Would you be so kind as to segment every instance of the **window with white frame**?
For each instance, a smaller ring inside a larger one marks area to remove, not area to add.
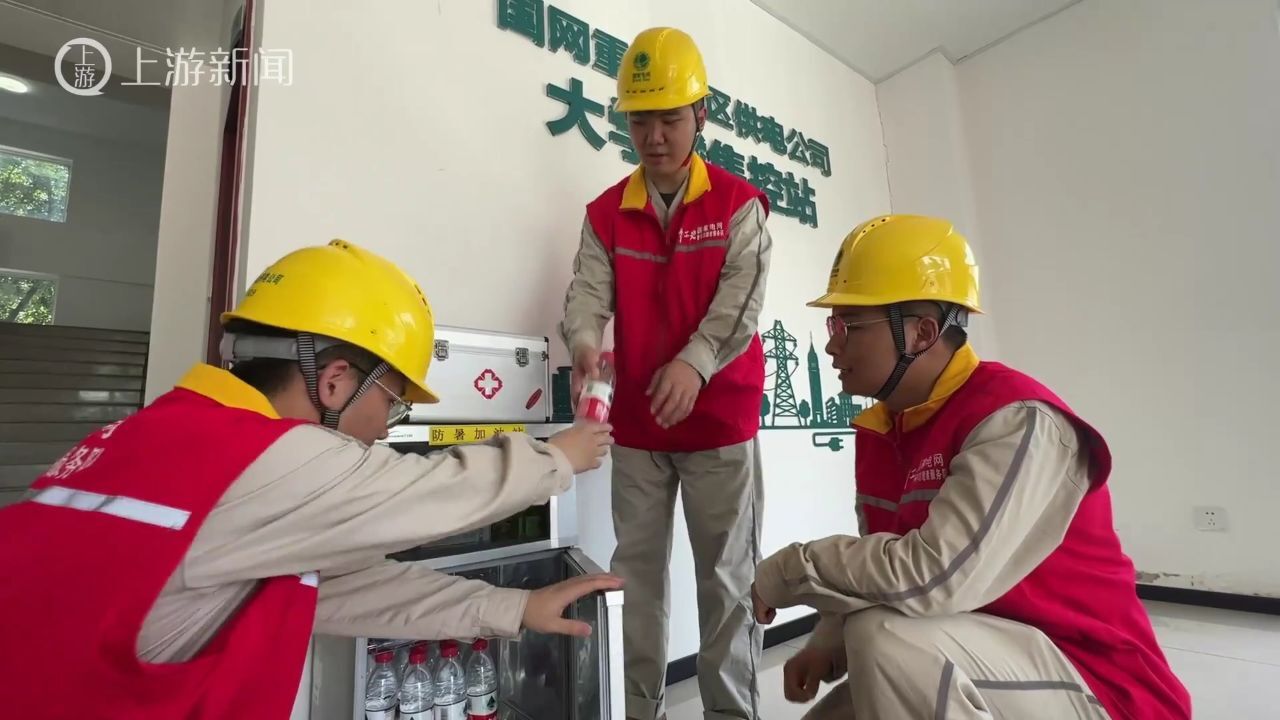
[[[0,322],[52,325],[54,321],[58,286],[58,276],[52,275],[0,268]]]
[[[72,167],[71,160],[27,151],[0,145],[0,213],[55,222],[66,222],[67,210]]]

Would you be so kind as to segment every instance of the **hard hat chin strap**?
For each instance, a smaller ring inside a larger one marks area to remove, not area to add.
[[[967,310],[958,305],[948,305],[944,311],[944,317],[938,335],[932,343],[917,353],[908,353],[905,334],[905,318],[900,303],[888,306],[889,323],[899,357],[897,362],[889,377],[873,397],[883,402],[894,392],[912,363],[921,355],[933,347],[950,327],[964,327],[967,323]]]
[[[696,130],[692,146],[681,167],[686,167],[691,163],[693,155],[695,154],[699,139],[702,135],[705,129],[705,122],[700,120],[699,115],[706,102],[705,98],[694,102],[691,106],[694,112],[695,118],[695,126]]]
[[[326,408],[320,400],[318,388],[318,367],[316,355],[315,338],[309,333],[300,333],[297,337],[297,359],[307,388],[308,394],[313,404],[320,413],[322,425],[332,429],[337,428],[341,412]]]
[[[369,370],[356,391],[339,410],[328,409],[320,400],[318,383],[319,373],[317,353],[344,343],[332,338],[306,333],[299,333],[293,337],[250,335],[241,335],[225,333],[221,342],[221,356],[228,361],[246,361],[262,358],[297,361],[304,379],[310,400],[321,416],[321,422],[324,427],[336,430],[341,415],[392,368],[384,361]],[[365,372],[363,368],[355,369]]]
[[[315,336],[308,333],[299,333],[297,337],[297,358],[311,401],[321,415],[321,424],[325,427],[336,430],[338,426],[341,415],[357,401],[384,375],[390,370],[390,366],[384,361],[372,368],[353,394],[339,410],[328,409],[320,400],[318,386],[318,368]]]
[[[892,394],[918,355],[907,352],[906,346],[904,317],[900,305],[895,304],[888,307],[890,327],[899,356],[896,365],[888,378],[874,396],[877,400],[884,401]]]

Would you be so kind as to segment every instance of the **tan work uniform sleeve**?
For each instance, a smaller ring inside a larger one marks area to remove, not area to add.
[[[910,616],[946,615],[975,610],[999,598],[1034,569],[1059,545],[1089,485],[1089,459],[1070,421],[1053,407],[1033,401],[1008,405],[987,418],[970,435],[950,465],[949,476],[929,507],[929,519],[918,529],[901,536],[879,532],[859,538],[838,536],[785,548],[764,561],[757,569],[757,590],[764,601],[775,608],[806,604],[824,613],[842,615],[876,605],[889,605]]]
[[[421,640],[487,637],[515,638],[519,635],[528,595],[525,591],[493,587],[484,582],[445,575],[418,564],[387,562],[351,573],[325,578],[319,587],[315,631],[324,634],[364,637],[395,637],[408,635]]]
[[[765,211],[759,200],[753,198],[735,213],[730,222],[727,256],[720,274],[719,285],[708,311],[695,332],[677,357],[697,370],[705,382],[746,350],[758,328],[758,319],[763,303],[770,264],[772,241],[765,224]]]
[[[614,312],[614,280],[612,264],[609,256],[591,225],[589,219],[584,219],[579,247],[573,265],[573,277],[566,293],[564,304],[564,318],[559,328],[561,337],[572,356],[581,347],[601,348],[605,329]]]
[[[419,566],[395,566],[386,562],[385,555],[487,525],[569,489],[574,472],[560,450],[522,434],[505,434],[485,444],[461,446],[427,456],[400,453],[386,446],[367,447],[352,438],[314,426],[301,426],[283,435],[238,478],[204,522],[180,569],[186,587],[200,587],[312,571],[321,574],[319,622],[331,632],[350,635],[355,628],[378,626],[430,637],[444,628],[443,619],[466,616],[468,628],[492,628],[507,636],[517,633],[527,595],[520,591],[489,589],[486,585],[442,575]],[[406,628],[408,617],[424,620],[422,628]],[[448,628],[446,634],[464,635]]]

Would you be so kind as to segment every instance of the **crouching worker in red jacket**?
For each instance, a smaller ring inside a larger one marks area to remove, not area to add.
[[[863,223],[845,239],[834,261],[827,293],[810,305],[830,309],[828,348],[846,393],[881,400],[856,420],[856,495],[860,537],[837,536],[788,547],[759,564],[753,596],[759,620],[770,621],[774,609],[804,604],[820,611],[821,620],[808,647],[788,662],[783,676],[788,700],[808,703],[822,683],[849,677],[805,715],[811,720],[945,717],[949,720],[1003,718],[1096,718],[1170,720],[1190,717],[1190,696],[1170,669],[1135,590],[1135,571],[1114,530],[1107,482],[1112,460],[1105,440],[1050,390],[1017,370],[977,359],[963,331],[968,313],[980,311],[977,268],[967,243],[946,220],[892,215]]]

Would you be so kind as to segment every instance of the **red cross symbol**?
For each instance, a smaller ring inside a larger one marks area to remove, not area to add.
[[[493,399],[503,387],[503,382],[492,369],[486,369],[474,380],[474,386],[478,392],[488,400]]]

